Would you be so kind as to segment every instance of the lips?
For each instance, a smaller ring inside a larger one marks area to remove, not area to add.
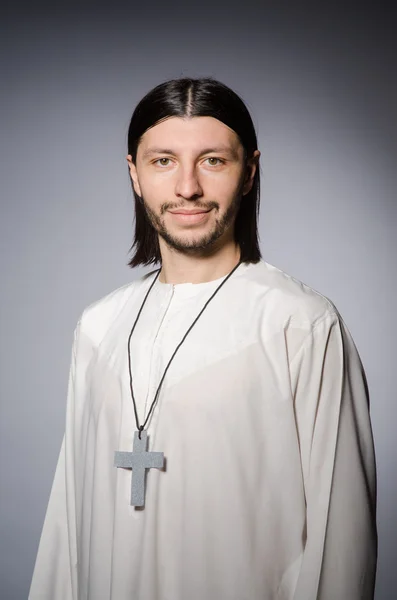
[[[189,225],[187,226],[203,223],[209,219],[209,214],[212,210],[203,211],[199,211],[195,210],[187,211],[182,212],[171,212],[174,221],[182,225]]]
[[[182,210],[170,211],[173,214],[184,214],[189,215],[200,214],[205,213],[210,211],[208,210],[184,210],[180,209]]]

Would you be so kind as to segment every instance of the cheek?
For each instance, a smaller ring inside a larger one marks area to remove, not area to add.
[[[141,177],[139,181],[141,191],[142,195],[149,204],[155,204],[159,200],[164,197],[164,192],[166,188],[163,181],[162,185],[156,178],[145,177]]]
[[[216,194],[219,200],[228,203],[238,194],[239,190],[239,182],[234,178],[230,177],[228,178],[223,178],[215,179],[211,182],[208,182],[207,188],[207,192],[211,195]]]
[[[210,193],[215,191],[227,199],[236,194],[239,188],[239,175],[232,169],[212,173],[208,171],[202,173],[199,179],[203,189],[208,191]]]

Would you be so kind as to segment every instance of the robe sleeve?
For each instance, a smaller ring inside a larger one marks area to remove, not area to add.
[[[81,317],[74,331],[74,335],[68,385],[65,432],[60,451],[40,540],[28,600],[78,600],[76,515],[77,493],[75,482],[75,441],[80,429],[79,425],[81,410],[86,396],[87,382],[86,371],[92,352],[90,341],[81,333]]]
[[[374,595],[377,555],[376,497],[376,465],[369,409],[369,396],[364,370],[357,350],[350,333],[337,311],[324,318],[313,328],[293,362],[292,369],[292,384],[306,500],[306,516],[305,547],[293,600],[372,600]]]

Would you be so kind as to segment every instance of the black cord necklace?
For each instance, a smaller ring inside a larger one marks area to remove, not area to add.
[[[130,388],[134,409],[137,430],[134,435],[133,448],[133,452],[129,452],[115,451],[115,457],[114,466],[128,468],[132,469],[131,488],[131,505],[136,506],[143,506],[145,494],[145,471],[149,468],[162,468],[164,463],[164,454],[161,452],[147,452],[147,431],[144,429],[156,404],[159,392],[164,379],[170,365],[176,353],[199,318],[209,303],[242,262],[241,259],[221,283],[207,301],[193,322],[188,329],[172,355],[165,369],[157,389],[155,396],[145,420],[141,426],[139,423],[136,404],[133,391],[132,382],[130,347],[130,340],[148,296],[160,273],[161,267],[158,271],[146,294],[141,306],[128,338],[128,360],[129,366]]]

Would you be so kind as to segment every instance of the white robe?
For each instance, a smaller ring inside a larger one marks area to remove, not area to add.
[[[149,450],[164,452],[166,468],[147,470],[145,509],[130,506],[131,470],[113,467],[115,450],[130,451],[136,427],[129,385],[127,338],[156,270],[110,293],[84,310],[75,331],[68,392],[66,428],[38,551],[29,600],[372,600],[377,550],[375,459],[365,376],[355,344],[333,302],[262,259],[258,264],[241,264],[208,305],[177,352],[165,376],[154,412],[148,423]],[[204,283],[171,285],[156,280],[131,339],[131,363],[134,393],[141,425],[146,417],[166,365],[180,340],[223,278]]]

